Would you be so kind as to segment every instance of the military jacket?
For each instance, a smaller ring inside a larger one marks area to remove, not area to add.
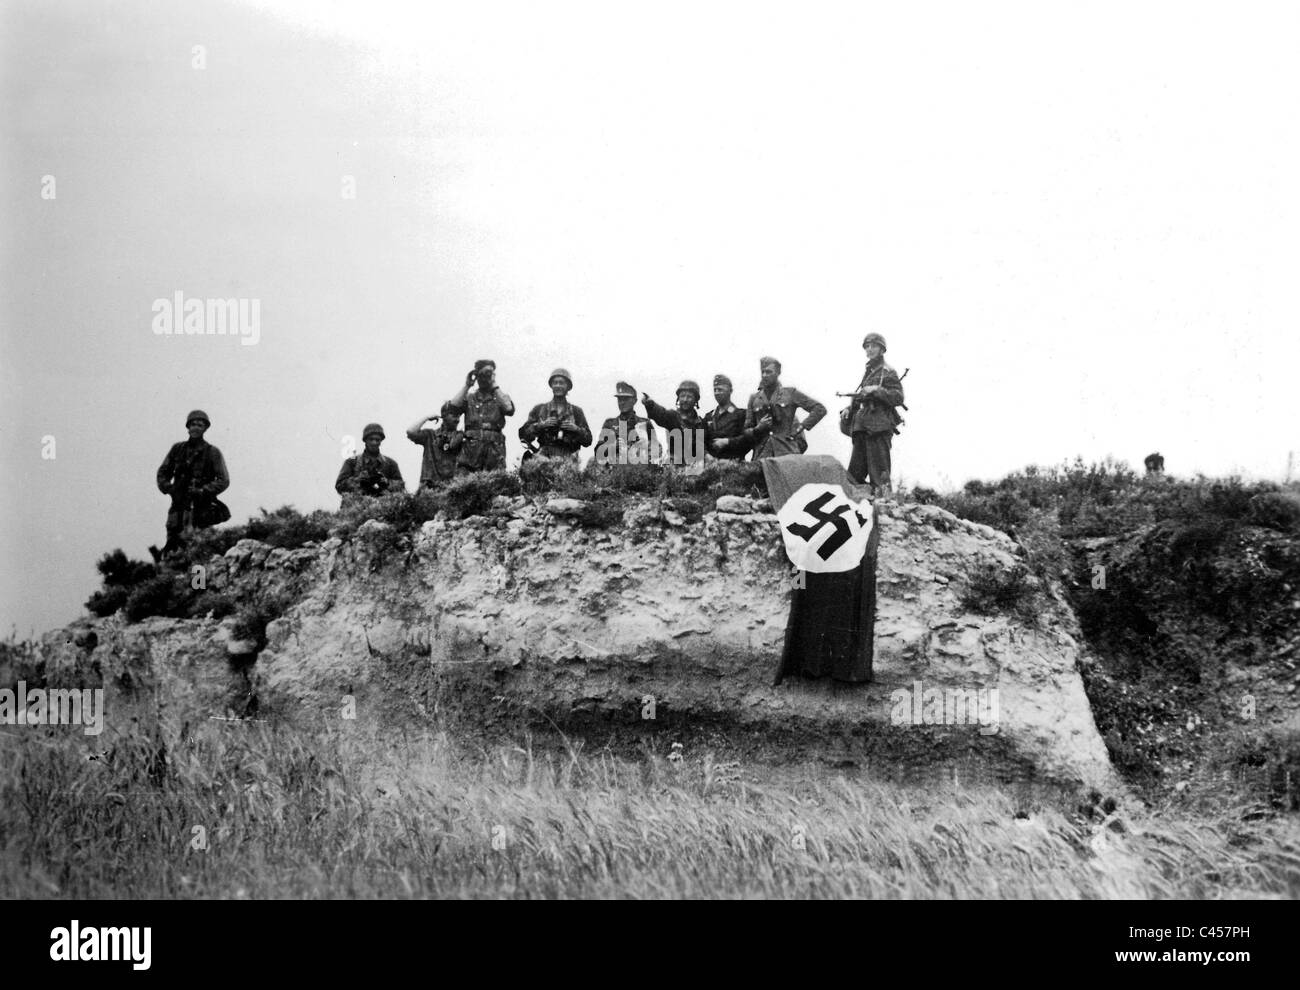
[[[712,455],[721,459],[742,460],[752,447],[752,443],[744,434],[746,410],[730,405],[725,411],[720,407],[706,414],[704,418],[706,451]],[[728,445],[721,451],[714,451],[712,444],[717,439],[728,439]]]
[[[660,444],[653,424],[646,418],[634,413],[625,418],[618,416],[609,418],[604,421],[594,450],[595,462],[599,464],[641,464],[658,463],[660,454]]]
[[[455,415],[464,415],[465,419],[464,427],[465,431],[478,430],[503,430],[505,424],[507,404],[513,410],[513,405],[506,394],[498,389],[486,394],[477,388],[468,394],[464,406],[449,402],[449,410]]]
[[[650,418],[655,424],[669,431],[667,449],[669,462],[674,465],[681,466],[697,462],[705,455],[704,440],[704,419],[694,410],[684,413],[675,408],[667,408],[649,399],[644,405]]]
[[[801,436],[794,436],[793,431],[797,421],[796,410],[803,409],[807,414],[803,422],[804,430],[812,429],[826,414],[825,406],[795,388],[788,386],[778,386],[769,397],[762,389],[751,395],[747,404],[745,427],[747,434],[751,435],[754,443],[754,460],[774,456],[804,453],[807,443]],[[758,428],[758,422],[766,413],[772,416],[771,429]]]
[[[353,494],[377,495],[404,489],[404,482],[397,462],[382,453],[373,457],[364,451],[345,460],[336,479],[336,491],[342,495]]]
[[[525,423],[519,428],[519,438],[526,443],[537,442],[543,456],[567,456],[575,454],[582,448],[592,444],[593,439],[585,414],[581,408],[565,400],[553,400],[532,407]],[[560,425],[552,428],[542,428],[541,423],[555,415],[560,421]]]
[[[850,425],[850,433],[894,433],[901,418],[894,408],[904,403],[904,394],[900,379],[894,370],[880,358],[867,363],[859,389],[870,386],[882,386],[882,390],[863,400],[855,400]]]

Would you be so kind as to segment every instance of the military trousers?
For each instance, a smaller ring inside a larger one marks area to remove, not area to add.
[[[856,432],[852,435],[852,453],[848,469],[849,476],[860,485],[869,481],[873,488],[873,494],[877,496],[891,494],[891,452],[893,431],[872,433]]]

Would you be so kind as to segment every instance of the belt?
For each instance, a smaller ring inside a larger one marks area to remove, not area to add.
[[[485,437],[504,436],[502,431],[494,429],[466,429],[464,432],[466,436],[476,437],[481,438]]]

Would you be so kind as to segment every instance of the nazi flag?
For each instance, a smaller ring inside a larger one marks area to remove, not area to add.
[[[869,501],[853,503],[838,485],[811,483],[802,486],[779,510],[778,519],[786,551],[792,563],[799,569],[815,573],[842,572],[851,570],[861,563],[873,525],[872,507]]]

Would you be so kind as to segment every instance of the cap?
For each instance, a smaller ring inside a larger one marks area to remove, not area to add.
[[[724,374],[716,374],[713,379],[713,387],[725,386],[729,389],[733,387],[733,384],[730,378]]]
[[[770,356],[765,356],[760,359],[760,369],[769,365],[774,366],[779,373],[782,366],[780,361],[774,357]]]
[[[490,359],[480,359],[475,361],[474,370],[476,373],[489,366],[495,370],[496,364],[494,360]]]
[[[637,394],[636,390],[628,382],[621,381],[616,384],[615,391],[615,397],[630,397],[635,398]]]
[[[208,428],[212,424],[207,414],[202,409],[194,409],[187,415],[185,423],[187,427],[192,422],[196,420],[201,420]]]
[[[573,388],[573,379],[569,372],[564,368],[560,367],[553,370],[547,380],[548,384],[557,377],[561,377],[567,381],[570,388]]]
[[[377,423],[369,423],[364,428],[362,437],[363,441],[367,439],[373,434],[377,434],[381,440],[385,438],[385,433],[381,425]]]
[[[871,343],[877,343],[881,348],[882,352],[887,350],[886,342],[884,337],[878,333],[873,332],[866,335],[863,340],[862,345],[864,349]]]

